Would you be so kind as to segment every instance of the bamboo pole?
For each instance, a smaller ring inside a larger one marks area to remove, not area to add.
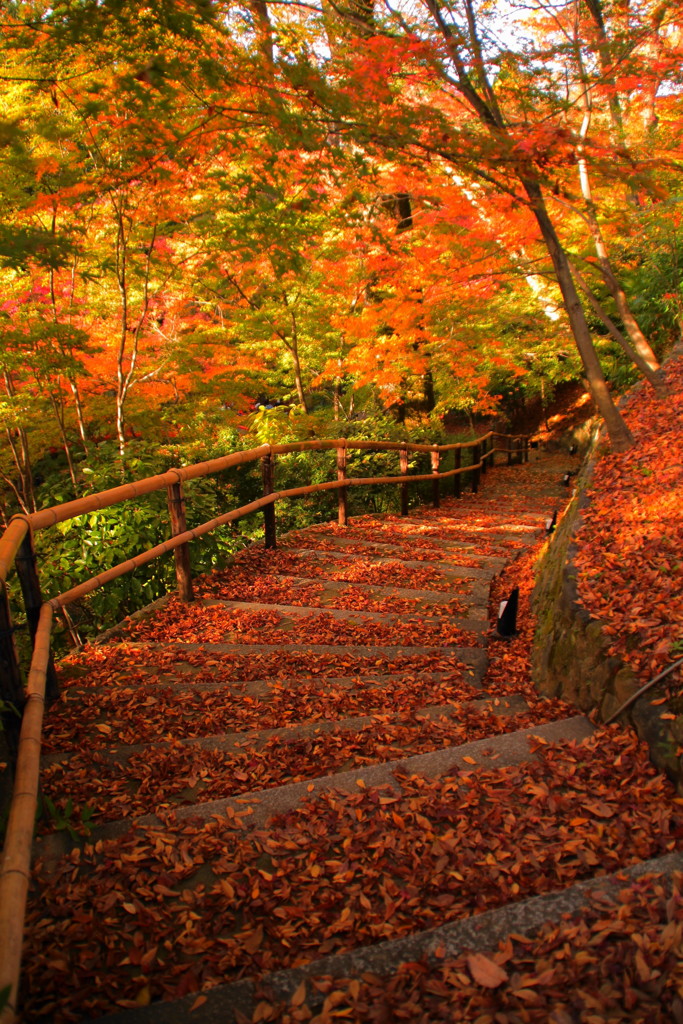
[[[215,518],[189,531],[185,531],[135,557],[117,565],[49,601],[53,609],[60,608],[125,574],[223,525],[260,510],[282,498],[297,497],[342,487],[393,484],[406,484],[450,477],[468,471],[472,473],[474,491],[478,482],[478,473],[482,466],[477,441],[447,446],[421,446],[386,442],[349,442],[348,447],[385,447],[402,452],[409,450],[430,451],[446,447],[457,452],[465,448],[473,448],[473,464],[467,467],[456,466],[453,470],[437,473],[366,478],[348,478],[271,493],[253,502]],[[103,499],[101,503],[92,504],[89,510],[106,507],[115,502],[110,500],[112,494],[125,492],[125,498],[153,491],[150,483],[154,481],[154,487],[163,486],[201,475],[197,470],[206,466],[224,468],[229,459],[231,465],[254,461],[271,451],[278,452],[278,446],[264,446],[221,459],[176,470],[142,481],[146,489],[130,492],[138,485],[126,485],[91,497]],[[65,510],[77,508],[76,515],[84,514],[84,505],[78,500],[45,511],[51,522],[57,523],[69,518]],[[332,448],[332,442],[323,442],[327,449]],[[26,519],[34,526],[34,516]],[[310,446],[318,442],[301,442]],[[38,518],[45,513],[37,513]],[[90,502],[90,497],[83,501]]]
[[[180,600],[186,603],[192,602],[194,598],[191,571],[189,547],[187,543],[175,547],[175,568]],[[176,536],[187,531],[185,500],[181,481],[168,485],[167,496],[172,535]]]
[[[0,1015],[0,1024],[10,1024],[16,1015],[25,912],[30,872],[30,863],[38,794],[41,732],[45,701],[46,676],[50,657],[50,636],[52,621],[52,608],[46,604],[41,609],[33,657],[28,677],[26,704],[20,734],[14,788],[6,835],[0,879],[0,989],[10,988],[9,1002]]]
[[[440,476],[439,472],[440,454],[437,448],[431,452],[431,465],[433,478],[432,491],[432,504],[434,508],[440,507]]]
[[[4,583],[10,570],[13,565],[20,546],[29,529],[28,517],[18,514],[11,519],[0,540],[0,582]]]
[[[268,451],[270,446],[264,445],[257,448],[235,453],[218,459],[170,470],[163,474],[122,485],[112,489],[49,508],[26,517],[34,531],[39,530],[93,511],[97,511],[126,500],[139,497],[165,488],[170,484],[200,477],[219,472],[227,468],[258,460]]]
[[[457,499],[461,497],[461,481],[460,477],[461,473],[462,449],[459,445],[454,452],[454,495]]]
[[[5,583],[0,583],[0,699],[6,707],[0,718],[0,726],[4,731],[10,757],[15,760],[17,751],[20,722],[19,716],[24,705],[24,694],[23,681],[14,639],[14,630]]]
[[[472,493],[476,494],[478,492],[479,484],[479,474],[481,465],[479,449],[479,445],[475,444],[472,454],[471,477],[471,483]]]
[[[21,587],[31,642],[34,647],[36,633],[43,604],[43,598],[37,570],[35,548],[34,548],[32,531],[28,530],[19,548],[15,561],[16,568]],[[46,689],[48,701],[54,701],[59,695],[59,688],[53,660],[51,655],[48,664]]]
[[[400,498],[401,516],[408,516],[408,482],[407,478],[408,470],[408,449],[404,445],[399,452],[399,467],[401,476],[400,491]]]
[[[347,458],[346,442],[344,438],[337,448],[337,480],[341,485],[338,491],[338,525],[345,528],[348,524],[347,489],[342,483],[346,480]]]
[[[276,531],[275,502],[264,505],[263,511],[264,521],[264,548],[269,549],[276,549]],[[272,449],[261,458],[263,493],[264,497],[273,493],[274,479],[274,458]]]

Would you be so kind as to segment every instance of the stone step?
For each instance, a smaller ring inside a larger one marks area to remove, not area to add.
[[[303,533],[293,538],[282,538],[278,548],[284,552],[310,550],[327,551],[355,549],[348,552],[360,555],[370,554],[391,557],[403,557],[407,547],[424,551],[425,557],[414,560],[432,562],[428,554],[444,552],[455,560],[461,555],[469,558],[474,557],[486,560],[502,556],[480,551],[481,542],[505,547],[505,541],[523,542],[522,538],[529,538],[529,534],[510,535],[483,529],[478,534],[469,530],[467,534],[452,532],[448,540],[442,536],[438,539],[421,532],[405,533],[406,545],[382,539],[382,534],[376,539],[352,534],[348,536],[321,533],[317,534]]]
[[[468,737],[493,738],[533,721],[537,725],[561,712],[549,702],[547,715],[537,708],[531,715],[524,699],[497,697],[457,704],[433,705],[406,712],[349,717],[335,721],[307,721],[279,728],[157,741],[152,757],[149,744],[92,748],[45,756],[43,771],[43,793],[60,811],[65,790],[79,810],[87,805],[97,811],[93,823],[100,826],[104,821],[137,817],[152,812],[198,808],[205,802],[215,803],[216,799],[248,799],[256,786],[264,790],[331,776],[397,758],[405,748],[431,752],[450,748]],[[510,724],[510,716],[523,716]]]
[[[488,599],[489,586],[479,584],[473,587],[458,586],[456,594],[440,591],[435,591],[377,584],[350,583],[342,581],[329,580],[323,581],[319,578],[288,576],[281,574],[274,574],[274,578],[279,582],[296,581],[291,583],[293,594],[298,587],[319,586],[322,599],[351,590],[356,591],[371,598],[395,597],[418,601],[428,605],[432,604],[436,605],[445,604],[455,599],[467,606],[478,603],[485,605]]]
[[[205,822],[227,816],[241,829],[263,827],[271,817],[292,811],[304,801],[321,793],[356,794],[360,788],[386,787],[399,793],[401,787],[395,773],[408,777],[421,776],[436,779],[460,769],[471,771],[515,765],[534,759],[531,747],[535,737],[546,743],[572,741],[578,742],[593,735],[594,727],[583,715],[544,723],[522,730],[504,733],[452,747],[446,747],[427,753],[358,768],[353,770],[247,793],[238,796],[180,806],[173,811],[175,821]],[[73,848],[76,840],[66,832],[55,832],[36,839],[37,856],[51,865]],[[88,842],[117,838],[126,834],[132,825],[129,819],[122,819],[96,827]],[[135,819],[135,828],[167,828],[164,820],[153,813]]]
[[[304,605],[298,605],[204,598],[194,604],[204,607],[221,607],[231,610],[254,612],[262,611],[279,613],[284,621],[276,625],[278,629],[285,628],[288,620],[296,623],[301,619],[321,617],[330,617],[338,621],[361,626],[365,622],[375,622],[389,625],[404,622],[447,623],[460,630],[472,632],[484,632],[489,626],[486,608],[479,610],[479,615],[473,614],[468,617],[446,616],[431,617],[422,615],[418,612],[404,614],[342,609]]]
[[[630,865],[615,873],[580,881],[562,890],[541,894],[394,940],[389,940],[319,959],[299,967],[273,972],[255,981],[247,979],[205,990],[199,1006],[196,993],[177,1000],[161,1002],[113,1013],[99,1019],[93,1024],[185,1024],[189,1020],[201,1024],[241,1024],[254,1019],[258,1003],[290,1004],[293,996],[305,984],[306,998],[300,1002],[314,1014],[320,1011],[325,999],[324,987],[314,983],[321,979],[361,979],[365,974],[389,980],[403,964],[419,962],[433,965],[466,952],[493,954],[499,944],[511,936],[522,936],[531,941],[544,924],[582,919],[590,908],[599,907],[602,917],[617,921],[620,894],[647,876],[657,876],[666,894],[670,893],[672,876],[683,871],[683,852],[675,852]]]
[[[255,729],[198,736],[173,736],[169,730],[155,743],[155,750],[167,750],[179,743],[184,747],[205,750],[227,752],[239,751],[247,745],[258,750],[275,738],[285,743],[293,743],[300,739],[337,730],[349,732],[357,731],[379,720],[389,725],[396,714],[388,710],[371,714],[345,717],[335,720],[316,718],[303,720],[293,724],[275,728]],[[460,711],[490,711],[497,716],[508,716],[524,712],[530,706],[522,696],[500,697],[487,696],[478,700],[444,704],[428,705],[412,709],[410,715],[417,719],[455,718]],[[133,756],[149,749],[148,743],[104,747],[98,754],[108,763],[123,765]],[[42,762],[45,766],[63,763],[72,763],[79,752],[72,750],[61,750],[43,755]]]
[[[481,671],[482,675],[487,663],[487,656],[484,648],[450,646],[445,649],[441,646],[371,645],[336,645],[295,643],[255,644],[174,641],[165,643],[156,642],[130,641],[126,639],[120,646],[125,649],[157,649],[191,652],[201,651],[206,653],[244,655],[272,654],[276,652],[280,654],[329,655],[338,659],[343,666],[347,658],[360,658],[393,661],[402,657],[407,658],[439,657],[443,652],[450,659],[455,659],[465,667]]]
[[[436,571],[446,580],[456,580],[464,578],[479,580],[489,580],[501,570],[508,561],[504,559],[491,557],[486,558],[477,556],[475,565],[460,565],[443,560],[425,561],[384,556],[373,556],[373,565],[392,565],[397,564],[404,568],[416,570],[428,568]],[[342,551],[322,551],[315,549],[292,549],[292,553],[304,560],[311,560],[329,564],[352,564],[361,560],[362,556]],[[475,561],[474,555],[470,560]]]
[[[535,529],[531,531],[528,524],[504,524],[475,526],[468,520],[462,526],[451,522],[434,528],[413,522],[403,528],[392,523],[389,533],[382,529],[381,523],[366,530],[375,536],[366,536],[364,531],[351,529],[343,534],[320,530],[287,535],[279,542],[282,549],[288,551],[296,550],[300,547],[324,550],[317,545],[329,545],[342,549],[356,545],[380,551],[385,548],[387,554],[404,551],[403,538],[410,548],[421,548],[426,552],[430,550],[441,550],[456,555],[461,552],[467,556],[480,554],[481,543],[506,549],[533,543],[544,523],[544,518],[538,515]],[[482,557],[498,557],[486,552],[481,552]]]
[[[79,686],[77,681],[67,679],[64,691],[69,703],[86,700],[101,705],[103,694],[117,700],[123,686],[124,692],[133,689],[145,697],[160,688],[182,696],[189,693],[224,693],[228,696],[240,698],[254,698],[266,704],[276,694],[286,691],[294,694],[303,687],[309,686],[316,680],[310,676],[282,677],[275,680],[265,678],[231,683],[196,676],[202,671],[197,667],[181,664],[175,673],[159,671],[152,668],[137,672],[136,676],[128,676],[124,673],[116,679],[117,690]],[[363,671],[362,674],[325,677],[325,687],[346,689],[350,692],[367,693],[371,698],[374,691],[380,692],[390,683],[396,683],[397,677],[392,675]],[[420,672],[420,678],[428,682],[452,681],[452,672]],[[468,684],[474,685],[470,677]]]

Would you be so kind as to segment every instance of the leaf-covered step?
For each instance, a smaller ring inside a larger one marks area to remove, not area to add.
[[[121,680],[114,686],[63,692],[47,725],[44,747],[47,753],[106,748],[114,744],[153,743],[163,739],[203,736],[219,732],[267,729],[302,720],[337,719],[351,715],[394,711],[397,707],[407,712],[431,704],[466,700],[475,696],[479,688],[471,676],[434,674],[326,680],[324,689],[316,678],[252,683],[213,680],[205,683],[209,671],[171,685],[165,680],[127,685]]]
[[[128,627],[126,634],[131,640],[207,642],[278,645],[299,642],[328,645],[476,646],[484,623],[480,620],[421,619],[417,617],[373,616],[352,612],[303,609],[293,606],[251,605],[247,603],[200,603],[184,604],[174,596],[153,618],[137,620]]]
[[[507,558],[512,550],[523,546],[522,542],[512,538],[506,543],[493,544],[487,535],[462,537],[454,541],[447,539],[425,541],[418,535],[404,534],[396,537],[390,542],[368,536],[328,535],[303,530],[299,535],[287,535],[279,542],[281,550],[298,552],[311,551],[320,551],[334,556],[338,554],[356,555],[365,559],[376,557],[458,565],[483,564]]]
[[[355,552],[347,550],[309,548],[301,547],[289,549],[302,564],[308,562],[323,563],[333,571],[341,566],[358,564],[362,565],[391,566],[396,563],[410,570],[424,571],[427,566],[445,578],[484,577],[499,572],[506,562],[506,558],[478,554],[474,551],[445,551],[431,552],[434,557],[421,559],[413,556],[421,553],[408,547],[403,551],[397,548],[391,549],[387,548],[384,552]],[[289,553],[286,548],[283,553]]]
[[[430,563],[398,559],[361,559],[340,554],[333,558],[326,558],[325,553],[312,550],[305,552],[266,551],[258,548],[251,548],[237,556],[229,567],[200,579],[200,588],[206,579],[209,585],[232,585],[241,579],[250,585],[261,576],[276,575],[288,576],[298,580],[389,586],[413,589],[438,591],[457,595],[465,591],[471,583],[484,583],[490,581],[491,571],[478,566],[441,568]]]
[[[222,679],[227,683],[262,679],[285,680],[293,677],[325,679],[343,674],[396,676],[439,673],[480,678],[487,664],[486,652],[479,648],[440,648],[348,645],[343,650],[332,645],[288,644],[278,646],[207,643],[201,644],[172,641],[167,644],[122,642],[88,645],[70,657],[59,675],[67,682],[72,679],[80,686],[109,687],[119,679],[136,681],[146,677],[181,671],[198,679],[214,680]]]
[[[588,741],[555,746],[539,743],[533,760],[512,767],[469,770],[434,779],[406,772],[399,779],[400,789],[366,786],[352,795],[324,791],[260,829],[244,828],[237,815],[146,828],[72,852],[50,876],[37,864],[27,934],[25,1011],[30,1020],[52,1019],[55,1004],[78,1020],[104,1013],[122,1003],[174,998],[245,976],[256,976],[389,939],[395,939],[537,894],[555,891],[572,883],[674,850],[683,838],[683,817],[672,786],[653,769],[635,734],[601,729]],[[610,785],[616,763],[622,786]]]
[[[353,610],[382,613],[411,614],[418,612],[425,617],[445,615],[468,615],[468,610],[487,609],[488,587],[460,580],[448,591],[441,591],[382,585],[378,583],[373,585],[332,580],[317,580],[289,575],[246,571],[244,565],[236,563],[227,570],[199,578],[194,585],[196,597],[276,604],[288,603],[292,605]]]
[[[462,610],[447,605],[441,606],[440,613],[433,615],[431,608],[425,609],[421,602],[416,602],[407,613],[384,612],[367,610],[363,607],[356,609],[326,607],[281,603],[262,603],[254,601],[204,599],[196,605],[205,608],[221,608],[229,612],[277,612],[280,617],[278,624],[282,629],[294,629],[303,619],[308,624],[319,618],[324,622],[334,621],[361,628],[375,624],[399,628],[424,624],[431,629],[450,626],[462,632],[483,632],[488,626],[488,616],[486,606],[478,613],[474,608],[469,615],[464,615]]]
[[[601,878],[598,891],[594,879],[576,883],[562,891],[544,894],[398,939],[323,958],[303,966],[275,972],[257,981],[243,980],[169,1002],[159,1002],[110,1014],[98,1024],[184,1024],[191,1011],[197,1024],[243,1024],[256,1019],[291,1024],[309,1021],[314,1014],[336,1014],[356,1024],[397,1019],[409,1011],[413,1020],[440,1020],[446,1006],[451,1020],[496,1019],[522,1020],[542,1024],[581,1020],[590,1012],[601,1019],[666,1024],[678,1018],[683,971],[680,950],[683,939],[683,852],[650,859]]]
[[[256,732],[206,735],[198,739],[159,741],[154,747],[143,745],[96,750],[91,748],[49,758],[42,771],[43,793],[61,813],[69,802],[75,821],[87,806],[87,819],[96,824],[126,817],[161,813],[165,808],[220,799],[378,763],[416,755],[536,725],[544,720],[538,710],[531,712],[524,701],[498,698],[447,706],[439,706],[331,721],[314,721]],[[561,702],[548,702],[544,709],[547,720],[562,717],[565,710]],[[49,820],[43,824],[49,832]]]

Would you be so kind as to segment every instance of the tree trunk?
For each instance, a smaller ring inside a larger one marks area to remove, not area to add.
[[[593,397],[606,425],[610,440],[615,451],[624,451],[633,445],[634,440],[629,429],[615,405],[609,392],[571,274],[567,257],[547,213],[540,188],[536,182],[520,175],[520,179],[530,201],[532,209],[553,264],[574,338],[581,357]]]
[[[652,371],[660,368],[657,359],[629,306],[627,298],[615,275],[610,262],[607,247],[597,219],[584,147],[584,141],[587,135],[592,115],[591,104],[586,85],[583,94],[583,100],[585,111],[580,133],[580,142],[577,146],[577,161],[581,191],[585,203],[584,218],[588,226],[606,285],[615,302],[618,311],[633,346]]]
[[[6,426],[5,431],[19,478],[20,488],[14,489],[25,511],[32,512],[36,510],[36,506],[33,485],[33,474],[27,433],[23,426],[12,427]],[[15,397],[16,391],[13,378],[9,372],[5,370],[3,377],[7,395],[11,398]]]
[[[668,392],[664,381],[649,365],[645,360],[631,345],[604,310],[598,299],[591,290],[587,283],[572,261],[568,261],[572,275],[587,298],[594,312],[604,324],[610,335],[620,346],[627,356],[638,368],[660,397]]]
[[[87,433],[80,391],[77,380],[69,378],[68,380],[74,400],[76,413],[77,424],[83,450],[87,455],[88,447]]]
[[[75,494],[77,487],[77,480],[75,468],[72,457],[71,449],[66,430],[63,405],[54,393],[50,392],[50,398],[56,418],[64,452],[66,456],[69,473]]]
[[[303,384],[301,365],[296,341],[288,347],[292,358],[296,388],[299,404],[305,413],[309,412],[304,391]]]

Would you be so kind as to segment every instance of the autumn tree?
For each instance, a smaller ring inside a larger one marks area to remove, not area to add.
[[[346,20],[345,31],[350,44],[343,55],[330,62],[318,79],[317,106],[333,115],[336,124],[378,151],[439,160],[467,177],[484,183],[492,192],[507,194],[530,210],[551,261],[567,316],[594,396],[616,448],[629,445],[630,435],[611,399],[574,282],[566,248],[558,232],[556,212],[552,212],[556,165],[576,160],[576,140],[563,124],[548,116],[559,108],[554,96],[550,107],[534,78],[557,91],[559,78],[545,68],[543,51],[497,46],[491,18],[477,11],[471,2],[444,5],[428,0],[424,8],[409,15],[389,12],[360,29],[352,17]],[[344,104],[339,102],[341,82]]]

